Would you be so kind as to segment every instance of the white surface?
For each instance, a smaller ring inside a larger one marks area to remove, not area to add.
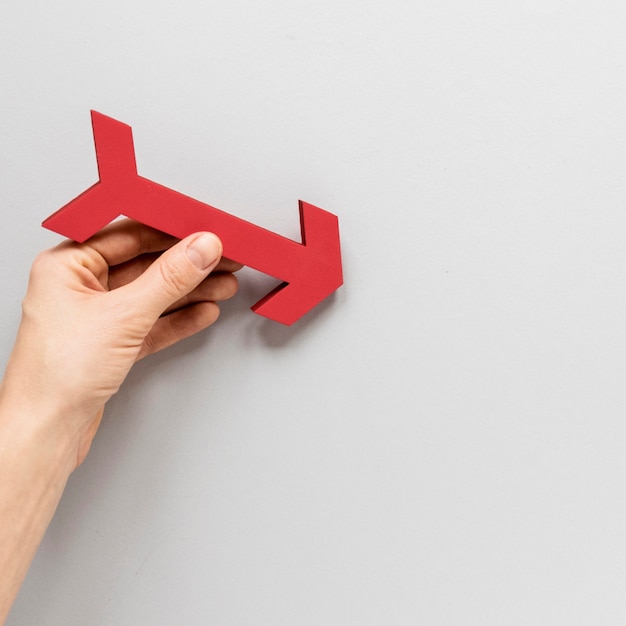
[[[13,626],[220,624],[226,626],[623,624],[626,620],[626,457],[625,392],[626,242],[626,6],[623,2],[536,0],[239,1],[44,2],[10,0],[0,5],[0,205],[9,234],[3,249],[2,357],[8,355],[32,256],[58,239],[38,227],[41,220],[97,180],[88,113],[91,107],[133,125],[141,174],[294,238],[300,197],[340,215],[346,284],[333,299],[291,329],[263,321],[246,309],[274,283],[251,270],[243,275],[241,293],[210,332],[138,366],[113,402],[87,463],[74,475],[8,623]]]

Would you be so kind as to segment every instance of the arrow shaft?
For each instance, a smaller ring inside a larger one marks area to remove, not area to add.
[[[252,268],[289,283],[291,276],[290,268],[299,265],[304,259],[305,247],[299,243],[242,219],[143,177],[137,176],[126,180],[124,185],[103,185],[103,192],[110,194],[111,201],[119,213],[159,230],[169,233],[181,239],[192,233],[206,230],[218,233],[224,247],[224,255]],[[167,211],[155,211],[154,206],[169,207]]]

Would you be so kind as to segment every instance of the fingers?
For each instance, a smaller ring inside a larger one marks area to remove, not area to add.
[[[197,233],[184,239],[159,256],[139,277],[115,291],[118,295],[135,303],[137,308],[155,320],[166,310],[194,290],[209,274],[217,265],[221,257],[222,245],[219,239],[212,233]]]
[[[238,282],[235,276],[231,273],[240,269],[241,265],[227,259],[222,258],[213,272],[198,285],[194,290],[171,305],[164,312],[166,314],[194,303],[212,301],[221,301],[229,299],[236,294],[238,287]],[[110,268],[108,283],[108,290],[114,290],[131,282],[138,277],[157,259],[159,255],[143,255],[135,260]]]
[[[160,255],[158,252],[153,254],[144,254],[132,260],[114,266],[109,269],[108,278],[108,290],[116,289],[134,280],[142,274]],[[241,264],[222,257],[213,272],[235,272],[242,268]]]
[[[70,241],[63,242],[59,247],[75,247],[89,253],[96,265],[90,262],[89,267],[96,273],[106,288],[115,289],[132,281],[143,273],[161,253],[176,244],[179,239],[130,219],[123,219],[112,223],[100,231],[83,244],[78,245]],[[242,268],[242,264],[223,257],[213,271],[234,272]],[[100,268],[102,259],[107,264]]]
[[[159,252],[167,249],[176,243],[179,239],[129,219],[123,219],[110,224],[85,242],[82,247],[91,248],[101,255],[109,266],[117,265],[135,258],[143,254]]]
[[[215,270],[216,271],[230,272],[231,273],[236,272],[243,268],[243,264],[239,263],[227,258],[222,257]]]
[[[157,352],[174,344],[181,340],[189,337],[213,324],[219,316],[219,306],[213,302],[202,302],[161,317],[158,319],[145,339],[137,358],[139,360],[150,354]]]
[[[236,293],[238,289],[238,282],[236,277],[230,273],[211,273],[208,277],[201,282],[196,288],[173,303],[164,310],[162,314],[168,314],[176,310],[184,308],[192,304],[203,302],[219,302],[227,300],[233,297]]]
[[[191,292],[169,306],[163,313],[168,314],[173,311],[187,307],[192,304],[203,302],[219,302],[230,299],[236,294],[238,287],[238,282],[236,277],[230,273],[212,273]]]

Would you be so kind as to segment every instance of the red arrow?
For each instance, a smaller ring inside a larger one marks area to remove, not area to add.
[[[123,215],[179,238],[198,231],[213,231],[221,238],[226,257],[284,281],[251,308],[254,312],[289,326],[343,284],[338,224],[336,215],[299,200],[302,243],[296,242],[142,177],[137,172],[131,127],[92,110],[91,115],[100,181],[43,221],[43,226],[78,242],[83,242],[117,217]]]

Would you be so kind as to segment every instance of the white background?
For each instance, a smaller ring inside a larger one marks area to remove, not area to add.
[[[65,1],[5,0],[0,6],[0,207],[4,220],[0,356],[8,357],[32,257],[60,239],[39,226],[43,219],[97,180],[88,110],[98,110],[133,126],[140,174],[289,237],[298,238],[297,199],[302,198],[340,216],[346,286],[290,329],[262,319],[247,310],[275,281],[249,269],[242,272],[240,293],[209,332],[138,365],[112,402],[89,458],[72,479],[8,622],[10,626],[172,625],[266,626],[493,625],[609,625],[626,623],[626,295],[626,4],[609,0],[363,0]]]

